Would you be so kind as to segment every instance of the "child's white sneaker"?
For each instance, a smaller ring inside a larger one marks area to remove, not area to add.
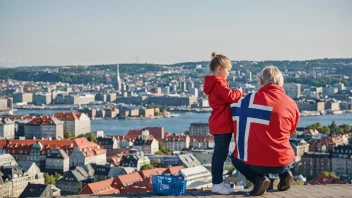
[[[230,193],[233,193],[234,191],[234,189],[224,183],[222,183],[227,189]]]
[[[212,188],[212,192],[221,194],[226,195],[230,194],[229,187],[224,184],[225,183],[222,183],[218,184],[213,184]]]

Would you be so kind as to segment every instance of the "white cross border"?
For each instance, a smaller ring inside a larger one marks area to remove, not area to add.
[[[266,120],[248,117],[247,119],[245,133],[244,152],[244,157],[243,161],[247,161],[248,157],[248,143],[250,124],[252,123],[256,123],[260,124],[269,125],[269,122],[271,121]],[[260,105],[256,104],[253,104],[254,99],[255,95],[258,92],[255,92],[251,94],[250,100],[248,108],[259,109],[267,111],[272,111],[273,108],[269,106]],[[234,147],[237,147],[237,155],[240,159],[238,144],[238,140],[239,122],[239,116],[233,116],[232,119],[237,122],[236,127],[236,133],[237,131],[236,138],[236,146]],[[239,103],[235,103],[231,104],[231,107],[241,107],[241,103],[243,98],[242,98],[237,102]]]

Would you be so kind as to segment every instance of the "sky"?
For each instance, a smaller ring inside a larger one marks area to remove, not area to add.
[[[81,0],[70,1],[62,0],[58,1],[36,0],[31,1],[23,0],[0,0],[0,66],[41,65],[81,65],[123,63],[136,63],[138,58],[139,63],[150,63],[169,64],[187,61],[210,61],[212,51],[223,54],[234,60],[305,60],[321,58],[352,58],[352,1],[348,0],[245,0],[241,1],[233,0],[219,0],[215,1],[199,0],[179,0],[175,1],[155,0],[146,1],[124,0],[99,1]]]

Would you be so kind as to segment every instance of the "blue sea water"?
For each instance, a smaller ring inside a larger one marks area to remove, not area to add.
[[[181,115],[178,117],[157,119],[135,120],[121,120],[115,119],[107,120],[103,119],[99,120],[92,120],[92,125],[91,127],[93,131],[99,130],[103,130],[107,134],[121,135],[127,133],[129,129],[140,129],[145,127],[162,126],[165,128],[165,131],[173,133],[183,133],[189,129],[190,123],[197,122],[207,122],[210,114],[210,113],[179,112],[174,112]],[[319,122],[323,125],[329,125],[334,120],[338,125],[343,124],[352,124],[352,113],[344,113],[346,114],[330,115],[305,117],[301,117],[299,123],[299,127],[304,127],[310,124],[314,123]],[[50,110],[45,109],[41,110],[18,110],[14,112],[14,114],[21,115],[34,113],[39,114],[53,115],[56,112],[66,112],[71,110]]]

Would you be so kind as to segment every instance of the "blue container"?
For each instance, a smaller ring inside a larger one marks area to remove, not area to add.
[[[178,196],[183,195],[186,191],[186,182],[185,178],[181,175],[176,176],[168,174],[163,174],[165,175],[152,175],[152,180],[153,190],[157,195],[172,196]]]

